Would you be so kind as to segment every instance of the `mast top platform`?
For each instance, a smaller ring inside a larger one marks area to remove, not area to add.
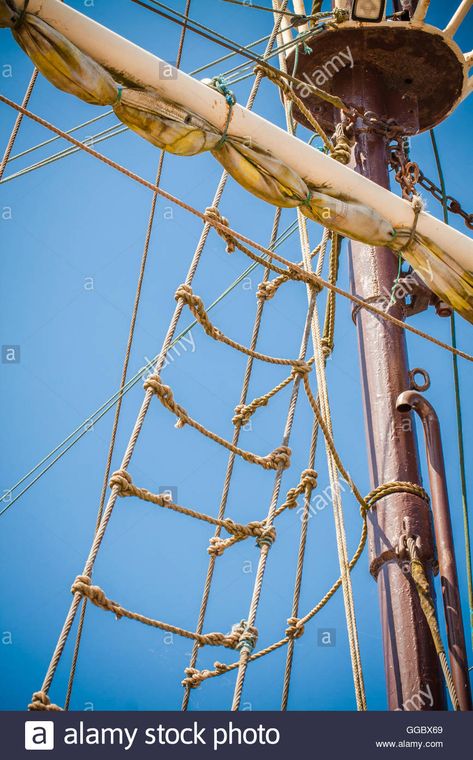
[[[288,70],[304,82],[310,82],[320,88],[345,100],[349,92],[348,104],[363,107],[363,93],[359,92],[359,101],[354,103],[350,83],[353,74],[359,73],[360,69],[370,69],[379,78],[380,86],[385,93],[385,112],[376,116],[385,120],[393,118],[410,135],[433,128],[450,114],[461,100],[468,80],[468,67],[463,53],[453,39],[437,28],[427,24],[414,24],[410,22],[383,22],[371,24],[348,21],[336,27],[329,27],[321,33],[305,38],[304,42],[313,51],[305,54],[301,43],[297,53],[293,51],[287,56]],[[327,132],[332,131],[341,118],[337,109],[300,86],[297,94]],[[311,129],[301,112],[294,105],[293,114],[296,121]]]

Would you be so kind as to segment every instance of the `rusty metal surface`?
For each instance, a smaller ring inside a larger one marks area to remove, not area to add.
[[[461,605],[446,481],[446,477],[439,421],[436,412],[427,399],[414,389],[401,394],[397,401],[397,409],[403,412],[413,410],[419,415],[424,429],[431,493],[431,500],[444,608],[447,628],[451,670],[461,710],[471,710],[471,696],[469,683],[468,666],[461,609]]]
[[[408,385],[408,366],[404,331],[376,316],[362,310],[357,319],[364,406],[372,487],[394,480],[420,483],[417,446],[410,416],[396,411],[396,398]],[[435,648],[416,593],[398,562],[392,559],[383,563],[377,575],[382,625],[389,709],[401,709],[408,700],[429,688],[432,694],[432,706],[425,703],[422,709],[445,709],[444,693]],[[421,555],[428,563],[433,561],[433,543],[429,510],[423,499],[403,493],[387,496],[379,502],[369,518],[369,535],[370,557],[373,566],[381,556],[389,557],[399,544],[400,536],[407,530],[421,537]],[[397,274],[397,260],[389,249],[371,247],[353,241],[351,245],[350,258],[352,290],[358,297],[365,298],[389,294]],[[385,187],[389,184],[386,162],[386,141],[381,135],[363,132],[357,136],[353,169]],[[383,110],[384,104],[377,71],[354,69],[345,72],[344,91],[373,111]],[[391,307],[393,315],[402,318],[402,305],[399,301]]]
[[[376,79],[376,86],[384,91],[385,95],[382,112],[376,115],[386,120],[394,117],[404,129],[406,134],[413,134],[433,127],[445,118],[460,98],[463,84],[463,67],[454,49],[431,27],[413,29],[402,23],[391,23],[329,29],[313,38],[306,38],[306,44],[312,48],[312,53],[304,55],[300,47],[295,75],[305,81],[306,77],[321,88],[352,103],[343,83],[344,78],[340,76],[344,68],[344,59],[339,57],[341,52],[349,49],[353,62],[352,71],[358,72],[368,65]],[[335,108],[306,91],[305,104],[327,131],[332,131],[340,117]],[[295,61],[295,52],[288,55],[288,70],[293,73]],[[294,117],[301,123],[310,128],[301,113],[294,107]],[[322,81],[324,72],[328,75],[326,81]],[[342,65],[337,60],[338,55]]]

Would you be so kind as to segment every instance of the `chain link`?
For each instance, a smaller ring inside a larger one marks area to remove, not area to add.
[[[466,212],[462,207],[459,201],[450,195],[444,196],[441,188],[425,175],[419,167],[417,163],[410,160],[408,139],[399,134],[390,138],[387,148],[389,165],[395,172],[395,178],[402,190],[402,197],[411,201],[413,196],[418,194],[415,186],[418,185],[428,192],[440,203],[445,205],[447,210],[462,217],[467,227],[473,230],[473,213]]]
[[[431,180],[425,176],[423,172],[419,170],[419,177],[418,181],[419,185],[429,192],[433,197],[441,203],[445,202],[447,210],[462,217],[467,227],[473,230],[473,213],[467,213],[462,207],[459,201],[450,195],[443,196],[442,190]]]

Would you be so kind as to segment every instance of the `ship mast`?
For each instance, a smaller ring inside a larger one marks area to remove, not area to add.
[[[436,102],[424,104],[419,91],[427,71],[421,71],[411,30],[401,21],[386,25],[386,2],[369,3],[333,0],[333,6],[349,14],[366,10],[368,23],[355,24],[353,20],[318,37],[311,54],[300,58],[304,61],[296,69],[296,76],[309,82],[324,72],[330,76],[329,89],[344,101],[371,114],[374,124],[390,119],[402,127],[404,134],[413,134],[440,121],[449,106],[439,87]],[[445,696],[438,659],[429,627],[420,607],[418,594],[401,561],[407,540],[414,538],[432,582],[435,554],[429,505],[418,496],[401,492],[385,495],[370,514],[369,525],[370,569],[378,584],[388,702],[390,710],[402,709],[406,701],[430,688],[432,704],[422,709],[445,710]],[[416,434],[409,411],[398,409],[397,398],[411,386],[405,330],[364,310],[354,310],[358,339],[368,455],[372,488],[391,482],[421,483]],[[393,287],[398,279],[398,262],[390,249],[353,242],[348,246],[352,292],[370,303],[384,303],[392,315],[404,320],[405,298],[396,296]],[[356,121],[349,125],[354,143],[351,166],[357,173],[389,190],[388,149],[389,135],[376,128],[370,131]],[[304,102],[325,127],[332,129],[344,117],[314,97],[309,105],[306,97]],[[463,643],[462,672],[456,683],[460,710],[471,707],[463,632],[459,635]],[[417,3],[401,3],[404,23],[416,11]],[[337,68],[336,64],[345,48],[350,52],[351,65]],[[417,16],[423,18],[428,3],[419,4]],[[434,44],[429,35],[424,35],[421,44]],[[302,115],[295,110],[295,118],[304,123]],[[456,612],[461,617],[458,598]],[[397,2],[393,11],[401,10]]]

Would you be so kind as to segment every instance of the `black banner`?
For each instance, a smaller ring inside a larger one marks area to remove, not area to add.
[[[472,714],[422,712],[354,712],[241,712],[237,713],[219,712],[71,712],[65,713],[43,712],[2,712],[0,716],[2,757],[11,760],[32,757],[30,752],[39,751],[50,752],[49,757],[64,760],[86,757],[103,758],[185,758],[284,758],[292,760],[294,753],[308,753],[308,757],[346,758],[354,753],[364,759],[390,757],[411,757],[414,751],[417,757],[455,757],[471,746]]]

